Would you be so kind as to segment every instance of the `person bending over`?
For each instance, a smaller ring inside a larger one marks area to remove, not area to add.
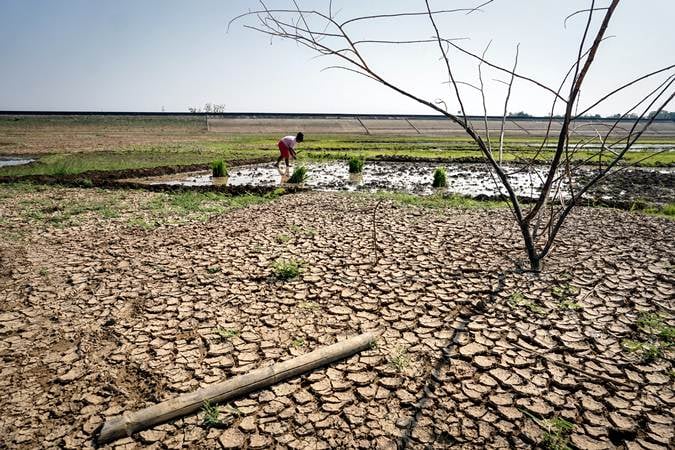
[[[296,136],[286,136],[281,139],[278,143],[278,147],[280,151],[280,155],[275,165],[278,169],[280,163],[282,159],[285,160],[285,164],[287,169],[289,166],[289,158],[291,157],[296,158],[296,148],[297,144],[303,142],[304,136],[302,132],[298,132]]]

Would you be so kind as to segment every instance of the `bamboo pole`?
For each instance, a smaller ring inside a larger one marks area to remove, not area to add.
[[[371,346],[375,338],[374,333],[365,333],[346,340],[270,366],[260,368],[224,381],[134,412],[128,412],[109,418],[105,423],[97,439],[98,444],[106,443],[145,429],[194,412],[200,409],[205,401],[220,402],[260,389],[319,367],[350,356]]]

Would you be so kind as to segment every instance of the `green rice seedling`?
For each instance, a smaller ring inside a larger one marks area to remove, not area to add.
[[[300,272],[301,263],[295,260],[280,260],[275,261],[272,267],[273,275],[278,279],[283,280],[287,280],[292,279],[298,276]]]
[[[288,180],[288,183],[293,184],[299,184],[303,183],[307,180],[308,176],[306,167],[302,166],[297,166],[294,170],[292,174]]]
[[[226,165],[223,160],[219,160],[212,163],[212,173],[213,177],[224,177],[228,176],[228,173]]]
[[[433,175],[433,179],[432,186],[435,188],[442,188],[447,186],[447,174],[445,168],[439,167],[434,171]]]
[[[349,169],[349,173],[362,173],[364,164],[364,160],[363,157],[353,157],[349,159],[348,163]]]

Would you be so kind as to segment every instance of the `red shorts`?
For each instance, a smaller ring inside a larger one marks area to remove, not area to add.
[[[282,158],[287,159],[290,157],[290,151],[288,147],[284,142],[280,140],[278,143],[278,147],[280,151],[281,155]]]

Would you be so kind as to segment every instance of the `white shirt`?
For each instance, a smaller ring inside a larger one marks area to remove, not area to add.
[[[286,136],[281,139],[281,141],[289,148],[295,150],[297,144],[296,137],[294,136]]]

